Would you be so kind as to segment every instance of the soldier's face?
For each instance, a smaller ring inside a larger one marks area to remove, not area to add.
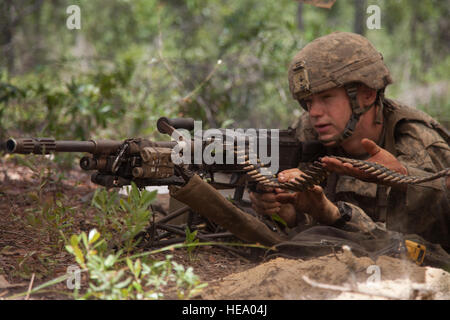
[[[308,108],[311,123],[318,135],[320,140],[328,140],[336,138],[344,129],[351,115],[351,111],[349,99],[344,88],[333,88],[311,96],[305,99],[306,104]],[[331,145],[335,143],[332,142],[325,145]]]

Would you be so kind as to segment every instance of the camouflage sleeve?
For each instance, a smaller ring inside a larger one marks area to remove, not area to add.
[[[386,231],[385,225],[382,223],[377,223],[372,220],[364,211],[364,210],[357,206],[349,202],[345,202],[351,210],[351,220],[344,225],[342,229],[346,231],[352,231],[357,232],[361,231],[364,233],[369,233],[377,231]]]
[[[387,227],[405,233],[415,233],[440,243],[449,242],[450,200],[450,194],[445,185],[445,177],[444,178],[419,185],[408,185],[406,191],[407,192],[392,188],[389,195],[390,211],[388,215]],[[408,175],[421,176],[426,176],[450,166],[450,148],[447,142],[434,130],[419,122],[406,122],[399,125],[396,136],[397,159],[407,168]]]
[[[417,176],[425,176],[439,171],[450,166],[450,147],[442,137],[437,132],[421,123],[411,122],[407,122],[400,125],[396,139],[397,159],[407,168],[408,175]],[[450,195],[445,186],[445,177],[422,185],[427,187],[415,186],[409,185],[406,192],[407,196],[406,200],[412,200],[423,194],[424,189],[433,189],[445,192],[447,197]]]
[[[349,221],[342,226],[339,226],[340,229],[351,232],[358,232],[369,233],[379,231],[386,231],[385,225],[383,223],[375,222],[365,213],[363,209],[349,202],[344,201],[350,211],[351,217],[350,221]],[[303,230],[316,225],[321,225],[313,217],[308,214],[297,212],[297,222],[296,231],[299,232]]]

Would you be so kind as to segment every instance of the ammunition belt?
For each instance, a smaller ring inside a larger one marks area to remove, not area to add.
[[[307,164],[307,170],[302,170],[301,179],[297,178],[294,181],[279,183],[276,175],[269,176],[262,174],[260,169],[265,166],[261,164],[253,165],[246,160],[243,167],[250,179],[260,184],[265,187],[277,188],[294,191],[304,191],[311,188],[315,185],[320,185],[328,176],[328,172],[320,161]],[[367,161],[334,156],[334,158],[344,163],[348,163],[367,174],[370,181],[377,184],[398,185],[415,185],[437,179],[446,176],[450,176],[450,167],[436,173],[423,177],[403,175],[395,171],[391,170],[380,164]]]

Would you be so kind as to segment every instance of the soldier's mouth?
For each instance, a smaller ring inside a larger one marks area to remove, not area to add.
[[[316,131],[319,133],[324,133],[328,131],[331,127],[331,124],[317,124],[314,126]]]

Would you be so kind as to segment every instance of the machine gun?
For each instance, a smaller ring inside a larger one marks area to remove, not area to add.
[[[325,152],[321,144],[303,144],[295,138],[295,129],[277,130],[278,158],[278,170],[269,174],[264,174],[260,171],[269,164],[263,163],[256,156],[252,162],[252,153],[257,152],[262,142],[271,151],[273,141],[270,130],[255,130],[252,137],[241,133],[232,137],[226,129],[215,129],[219,132],[213,137],[203,138],[201,132],[194,132],[194,139],[185,139],[179,129],[190,131],[194,130],[194,120],[190,118],[181,118],[171,119],[163,117],[157,121],[158,132],[177,137],[177,141],[153,141],[141,138],[133,138],[122,141],[103,140],[75,141],[60,141],[49,138],[12,138],[6,141],[6,149],[8,153],[29,154],[46,154],[58,152],[81,152],[91,154],[80,158],[80,166],[83,170],[95,171],[91,176],[91,182],[109,188],[129,185],[133,182],[139,187],[169,185],[183,185],[186,181],[185,172],[192,172],[197,174],[217,189],[235,189],[234,200],[241,201],[246,186],[255,189],[257,184],[294,190],[299,189],[292,185],[279,185],[276,179],[276,173],[283,170],[297,167],[300,162],[312,162]],[[302,183],[302,188],[320,183],[326,176],[326,171],[316,164],[308,173],[307,183]],[[209,148],[217,161],[207,163],[202,160],[199,164],[194,161],[195,147],[199,147],[201,154]],[[181,148],[192,151],[189,161],[175,163],[172,159],[175,151]],[[216,178],[216,173],[223,173],[230,177],[230,182],[219,182]],[[233,152],[231,163],[223,148],[219,151],[216,146],[224,146]],[[241,149],[237,148],[241,137],[243,142]],[[252,145],[251,137],[256,138]],[[200,140],[195,139],[200,135]]]

